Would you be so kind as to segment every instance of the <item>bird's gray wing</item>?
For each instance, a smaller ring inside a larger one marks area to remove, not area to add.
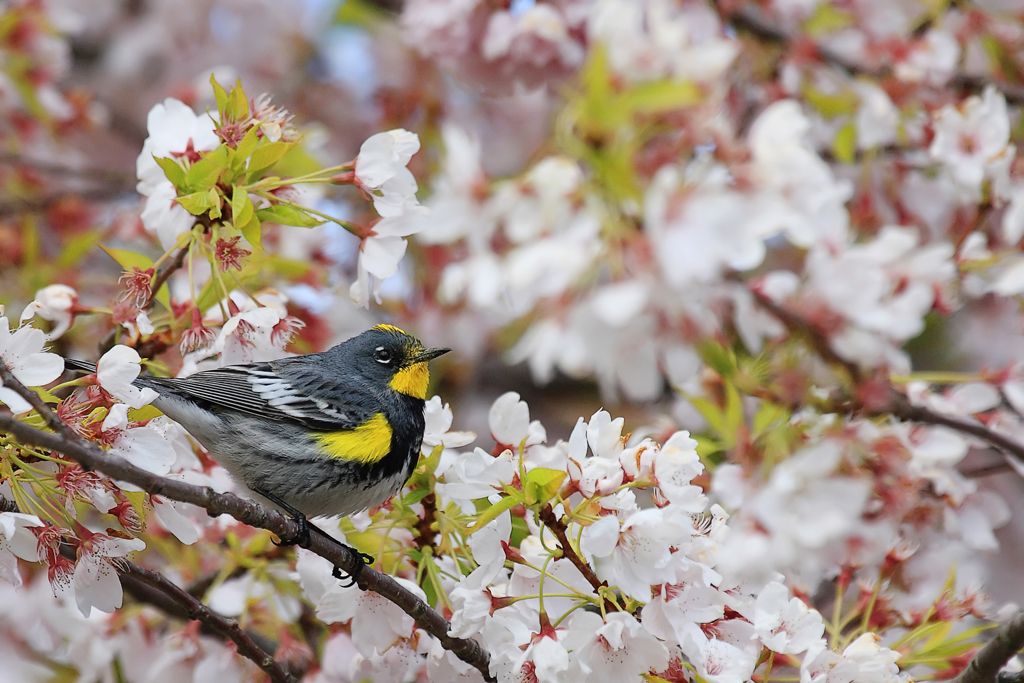
[[[199,372],[184,378],[145,378],[145,383],[157,389],[166,388],[193,399],[267,419],[298,422],[316,430],[342,430],[355,428],[371,417],[373,412],[364,395],[353,387],[344,386],[304,359],[296,358],[272,362],[230,366]]]

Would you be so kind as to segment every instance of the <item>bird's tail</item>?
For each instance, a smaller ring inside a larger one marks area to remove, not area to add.
[[[84,371],[88,373],[92,373],[96,371],[96,364],[91,362],[68,358],[65,358],[65,367],[68,369]]]

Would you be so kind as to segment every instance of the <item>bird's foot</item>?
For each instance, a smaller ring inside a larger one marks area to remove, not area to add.
[[[298,546],[304,548],[308,548],[310,541],[310,528],[309,523],[305,515],[300,512],[292,511],[290,514],[293,521],[297,524],[298,528],[297,532],[292,536],[288,538],[282,537],[277,541],[273,541],[275,546]]]
[[[356,566],[355,571],[350,574],[344,572],[343,570],[336,566],[332,569],[332,575],[337,579],[343,582],[341,587],[351,587],[356,585],[358,578],[361,573],[364,566],[372,564],[375,560],[372,556],[361,552],[350,546],[345,545],[346,550],[353,555],[357,557],[360,561]]]

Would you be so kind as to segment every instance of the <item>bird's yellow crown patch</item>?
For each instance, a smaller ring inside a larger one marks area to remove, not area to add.
[[[383,323],[377,325],[373,327],[373,329],[388,332],[390,332],[402,335],[409,336],[407,332],[400,328],[396,326],[389,324]]]
[[[428,363],[423,361],[399,369],[390,380],[389,385],[397,392],[419,399],[426,399],[429,382],[429,370]]]
[[[320,444],[331,458],[365,464],[373,464],[387,456],[391,449],[392,429],[383,413],[375,413],[369,420],[354,429],[325,433],[317,437]]]

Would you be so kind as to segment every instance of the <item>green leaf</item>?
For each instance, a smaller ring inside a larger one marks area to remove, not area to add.
[[[130,270],[134,267],[144,270],[153,267],[153,260],[143,254],[123,249],[110,248],[100,244],[100,248],[106,253],[125,270]]]
[[[177,197],[178,203],[191,214],[197,216],[202,215],[208,211],[213,205],[209,191],[204,190]]]
[[[805,86],[802,93],[807,102],[820,114],[826,118],[834,118],[855,113],[859,106],[860,100],[856,93],[850,90],[834,93],[828,93],[817,89],[811,86]]]
[[[701,358],[707,365],[724,378],[730,378],[737,372],[737,360],[735,354],[732,349],[715,342],[708,342],[698,345],[697,350]]]
[[[842,163],[846,164],[850,164],[854,162],[856,157],[857,133],[856,127],[853,121],[849,121],[838,130],[832,143],[833,153],[836,159]]]
[[[702,397],[687,397],[688,401],[700,414],[708,424],[710,429],[718,438],[722,448],[731,448],[734,444],[736,435],[730,428],[730,417],[727,409],[723,409],[709,399]]]
[[[375,4],[364,0],[344,0],[339,6],[335,15],[335,21],[340,24],[362,27],[370,27],[380,23],[388,18],[388,14]]]
[[[97,230],[91,230],[75,236],[71,238],[66,242],[57,258],[56,265],[60,268],[64,269],[72,267],[79,263],[99,242],[101,238],[101,231]]]
[[[240,228],[250,222],[253,218],[255,214],[255,210],[251,200],[246,190],[241,187],[236,185],[233,189],[231,202],[232,218],[234,224]]]
[[[188,189],[195,191],[203,190],[213,187],[217,182],[221,173],[226,169],[228,160],[228,147],[221,145],[205,155],[198,161],[192,164],[186,173],[185,183]]]
[[[203,287],[198,296],[195,303],[197,308],[202,311],[206,310],[217,304],[220,299],[221,291],[215,278],[211,278]]]
[[[558,492],[567,474],[566,470],[558,470],[546,468],[534,468],[528,472],[523,482],[524,501],[529,505],[544,504],[553,498]]]
[[[209,216],[214,219],[218,219],[222,217],[221,199],[221,195],[216,187],[212,187],[207,191],[208,201],[210,205],[209,212]]]
[[[480,516],[477,518],[476,523],[469,531],[469,535],[472,535],[500,516],[504,512],[510,509],[521,502],[522,498],[518,495],[507,495],[482,512]]]
[[[587,99],[593,104],[602,104],[610,99],[612,93],[606,48],[599,44],[591,48],[589,57],[583,69],[582,80]]]
[[[186,171],[178,161],[172,158],[166,157],[159,157],[153,156],[154,160],[163,171],[166,178],[177,188],[184,186],[186,176]]]
[[[789,411],[784,407],[765,401],[760,406],[753,419],[753,434],[755,438],[787,422],[789,418]]]
[[[273,273],[282,277],[290,279],[298,279],[309,273],[311,269],[311,264],[307,261],[282,257],[278,255],[270,255],[267,261],[269,267]]]
[[[282,204],[279,204],[257,210],[257,216],[261,222],[268,222],[299,227],[314,227],[323,223],[324,221],[311,215],[296,207]]]
[[[854,18],[852,14],[829,3],[818,4],[815,11],[804,23],[804,31],[812,37],[819,38],[847,27],[854,23]]]
[[[263,144],[259,146],[252,152],[249,164],[248,171],[250,177],[273,166],[290,150],[294,143],[280,141]]]
[[[228,113],[231,119],[236,120],[240,120],[248,118],[250,112],[247,98],[240,79],[237,79],[234,87],[229,94]]]
[[[701,91],[694,83],[682,81],[662,81],[643,84],[631,88],[615,99],[622,105],[618,110],[625,113],[654,114],[679,109],[699,103],[701,99]]]
[[[260,251],[262,248],[261,231],[262,225],[260,220],[254,213],[245,225],[236,225],[245,239],[255,250]]]
[[[224,116],[228,98],[227,92],[223,88],[216,79],[215,74],[211,72],[209,81],[213,90],[218,111],[221,115],[222,121]]]
[[[424,498],[434,492],[427,488],[419,488],[411,491],[402,498],[402,503],[406,505],[412,505],[421,502]]]
[[[248,131],[241,141],[240,141],[235,149],[235,163],[232,167],[236,167],[240,170],[244,167],[244,163],[257,148],[260,142],[259,133],[256,127],[252,127]]]

